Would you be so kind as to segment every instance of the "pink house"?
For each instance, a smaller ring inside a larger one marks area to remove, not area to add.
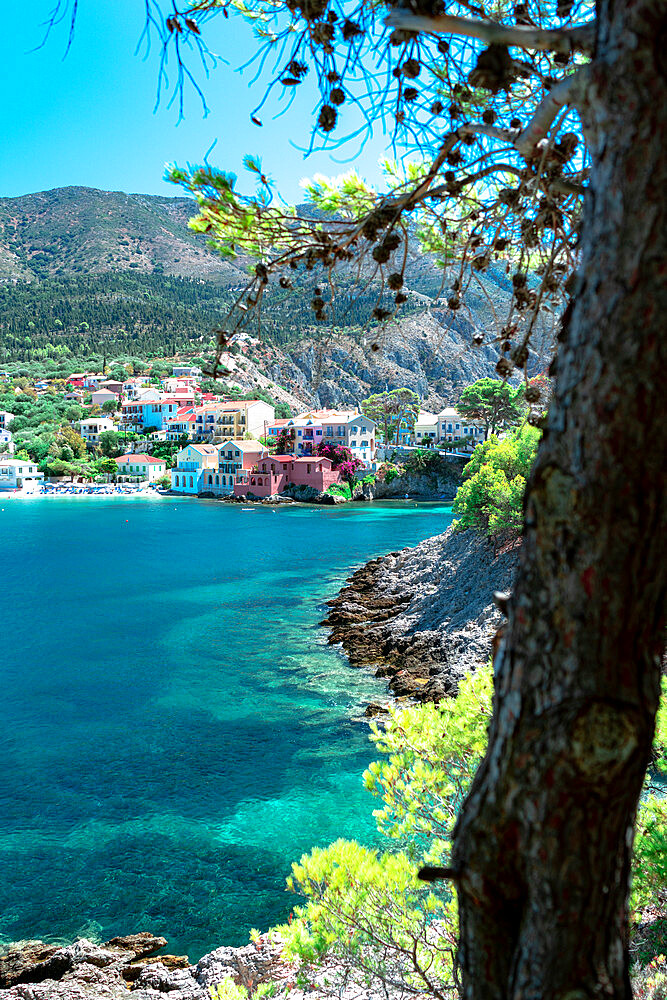
[[[312,457],[296,458],[292,455],[275,455],[260,459],[251,470],[239,470],[234,485],[234,495],[241,496],[251,493],[258,497],[266,497],[282,492],[288,484],[310,486],[320,491],[324,491],[330,486],[341,482],[340,472],[332,469],[331,459],[320,457]]]

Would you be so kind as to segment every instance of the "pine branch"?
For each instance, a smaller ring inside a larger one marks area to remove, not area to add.
[[[415,14],[409,10],[400,8],[391,12],[385,19],[385,24],[390,27],[436,34],[455,34],[479,39],[489,44],[515,46],[527,49],[569,54],[575,50],[591,54],[595,42],[596,22],[592,21],[572,28],[544,29],[521,25],[502,25],[490,20],[486,21],[444,14],[436,17]]]

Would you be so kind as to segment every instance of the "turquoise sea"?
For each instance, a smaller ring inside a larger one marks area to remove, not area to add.
[[[24,938],[69,939],[81,934],[99,938],[146,929],[169,938],[169,950],[196,958],[215,945],[247,943],[249,929],[283,921],[295,900],[283,889],[291,860],[340,836],[374,842],[373,800],[362,787],[361,772],[374,755],[361,714],[366,700],[385,694],[384,682],[350,667],[319,625],[329,600],[352,569],[368,559],[443,531],[452,519],[448,506],[405,503],[335,508],[241,508],[193,500],[5,499],[0,496],[0,557],[3,611],[0,632],[1,723],[0,728],[0,942]]]

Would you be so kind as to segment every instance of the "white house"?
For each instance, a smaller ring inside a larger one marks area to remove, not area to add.
[[[202,372],[200,367],[190,365],[173,365],[172,378],[194,377],[193,378],[201,377]]]
[[[39,471],[37,465],[26,459],[14,459],[0,456],[0,490],[13,490],[20,489],[30,493],[37,490],[39,483],[43,478],[43,473]]]
[[[118,468],[118,478],[128,481],[143,481],[154,482],[166,475],[166,462],[161,459],[154,458],[145,454],[127,454],[114,459]]]
[[[455,408],[449,407],[439,412],[437,416],[438,429],[437,436],[440,441],[455,442],[464,438],[472,439],[471,443],[465,446],[465,450],[472,451],[475,445],[484,441],[484,426],[481,421],[465,418],[460,415]]]
[[[99,444],[99,436],[102,432],[115,430],[115,426],[113,420],[107,417],[94,417],[92,418],[84,419],[80,421],[80,434],[88,446],[95,447]]]
[[[438,417],[433,413],[426,411],[420,411],[418,418],[415,422],[414,433],[414,440],[417,445],[434,445],[439,438],[438,425]]]
[[[332,443],[341,444],[350,449],[354,457],[360,460],[366,465],[370,465],[375,458],[376,446],[376,422],[354,410],[352,411],[324,411],[324,415],[320,419],[322,430],[322,439],[325,444]]]
[[[199,492],[199,482],[204,470],[211,470],[214,475],[218,470],[218,449],[215,445],[203,444],[189,444],[179,451],[176,456],[176,465],[171,471],[171,491],[188,494],[195,494]]]
[[[348,446],[354,457],[362,461],[366,467],[374,461],[376,449],[376,425],[374,420],[360,414],[348,420],[346,429]]]
[[[0,411],[0,430],[8,430],[10,424],[13,420],[15,416],[13,413],[6,411]]]

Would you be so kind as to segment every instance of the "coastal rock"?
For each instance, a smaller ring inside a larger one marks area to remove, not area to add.
[[[259,983],[267,981],[277,981],[289,977],[289,967],[281,960],[282,944],[277,940],[272,940],[267,934],[257,942],[240,948],[221,947],[204,956],[193,969],[193,975],[198,984],[207,988],[229,976],[237,983],[251,990]]]
[[[78,1000],[82,998],[113,1000],[117,997],[127,997],[128,983],[139,980],[145,969],[158,964],[169,973],[186,971],[190,966],[187,956],[150,956],[168,943],[165,938],[144,932],[115,938],[101,946],[84,938],[66,946],[49,945],[39,941],[18,942],[10,947],[8,953],[0,958],[0,997],[7,1000]],[[191,988],[186,1000],[199,1000],[195,982],[190,975]],[[137,1000],[155,994],[137,993]],[[185,979],[176,977],[176,982],[186,983]]]
[[[123,954],[132,953],[135,959],[142,959],[153,954],[167,945],[167,940],[163,937],[158,937],[146,932],[141,932],[136,934],[124,936],[115,937],[106,942],[104,947],[108,949],[119,949]]]
[[[354,499],[371,501],[378,500],[411,498],[422,500],[453,499],[461,482],[461,474],[466,460],[448,459],[446,467],[435,475],[421,474],[403,474],[387,482],[378,481],[371,483],[362,483]]]
[[[147,995],[162,994],[167,994],[179,1000],[201,1000],[205,997],[210,1000],[210,993],[199,986],[193,978],[191,969],[170,969],[159,961],[144,968],[131,988],[133,994],[140,997],[144,991],[150,991]]]
[[[80,965],[85,965],[99,968],[114,965],[128,953],[99,946],[85,939],[81,939],[66,947],[52,947],[38,941],[30,941],[13,946],[8,953],[0,959],[0,987],[5,988],[24,983],[39,983],[46,980],[60,980],[66,974]],[[134,952],[129,951],[129,956],[134,958]]]
[[[17,983],[30,981],[29,977],[33,971],[40,967],[58,951],[58,947],[46,944],[39,940],[30,940],[12,945],[8,953],[0,958],[0,988],[7,988]]]
[[[468,532],[457,533],[451,530],[407,549],[371,561],[355,572],[329,606],[331,611],[322,623],[330,628],[329,643],[341,643],[352,666],[376,666],[376,676],[387,677],[390,689],[396,697],[410,697],[418,701],[437,701],[456,692],[460,678],[485,662],[491,654],[492,639],[503,617],[493,602],[493,591],[509,591],[518,560],[519,540],[496,553],[484,537]]]

